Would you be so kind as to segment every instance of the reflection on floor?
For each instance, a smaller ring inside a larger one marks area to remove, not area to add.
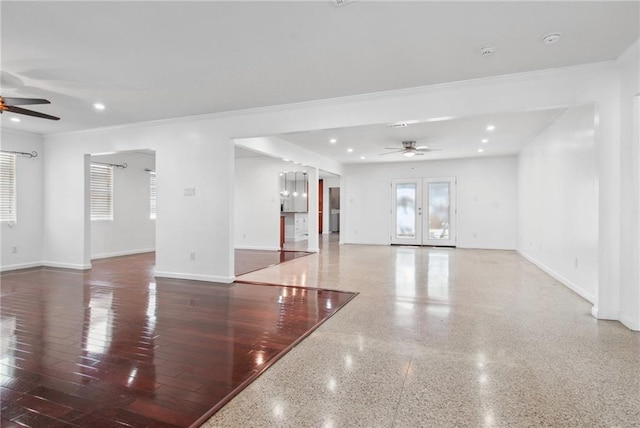
[[[242,284],[221,284],[153,278],[154,254],[150,253],[95,261],[92,271],[80,272],[60,269],[42,268],[3,273],[1,279],[2,338],[0,352],[1,425],[43,427],[169,427],[198,425],[299,341],[354,297],[353,293],[301,288]]]
[[[630,331],[618,322],[593,319],[590,304],[513,251],[422,248],[358,245],[339,245],[326,241],[322,252],[241,276],[243,280],[359,291],[359,295],[224,407],[204,426],[209,427],[465,427],[528,427],[535,426],[566,427],[639,427],[640,419],[640,333]]]
[[[238,276],[261,269],[311,254],[311,253],[303,251],[273,251],[253,250],[235,249],[235,275]]]

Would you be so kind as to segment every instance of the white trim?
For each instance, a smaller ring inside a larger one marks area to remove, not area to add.
[[[23,263],[11,265],[8,265],[0,267],[0,272],[10,271],[15,270],[39,267],[43,266],[42,262],[31,262],[29,263]]]
[[[45,267],[49,267],[69,269],[80,270],[88,270],[92,268],[91,264],[79,264],[65,263],[45,261],[40,264]]]
[[[235,276],[226,277],[210,275],[200,274],[192,274],[176,272],[156,271],[154,274],[155,277],[177,279],[192,280],[199,281],[220,283],[229,284],[235,281]]]
[[[635,320],[635,321],[630,317],[622,315],[620,316],[619,317],[619,321],[624,325],[631,330],[638,331],[640,331],[640,320]]]
[[[458,243],[456,243],[455,247],[459,249],[484,250],[508,251],[517,251],[515,248],[511,247],[485,246],[477,245],[477,244],[466,246],[468,245],[461,245]]]
[[[600,311],[596,305],[595,304],[592,308],[591,313],[594,318],[604,320],[610,320],[619,321],[620,319],[619,312],[608,312]]]
[[[130,255],[146,253],[155,252],[155,247],[151,248],[132,250],[122,251],[110,253],[101,254],[97,255],[92,255],[91,258],[92,260],[109,258],[114,257]]]
[[[319,253],[320,251],[319,247],[315,247],[317,248],[309,248],[306,250],[303,251],[314,253]]]
[[[279,251],[281,247],[274,246],[276,247],[266,246],[251,246],[239,245],[234,247],[237,250],[250,250],[271,251]]]
[[[594,295],[584,290],[582,287],[558,273],[553,270],[533,257],[527,254],[519,249],[516,249],[517,253],[532,263],[555,279],[577,294],[591,303],[595,305],[596,299]],[[608,319],[618,319],[616,318],[605,318]]]
[[[141,126],[158,125],[238,117],[263,113],[285,112],[289,110],[338,105],[367,101],[374,101],[388,98],[432,93],[448,89],[474,85],[480,82],[485,83],[498,83],[521,80],[521,81],[565,73],[570,73],[583,70],[596,70],[606,68],[616,67],[618,63],[614,60],[593,63],[500,75],[496,76],[482,77],[395,90],[377,92],[301,102],[211,113],[173,118],[155,120],[87,129],[39,134],[49,136],[56,136],[79,135],[88,133],[140,128]]]

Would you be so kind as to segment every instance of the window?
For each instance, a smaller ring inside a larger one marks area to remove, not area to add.
[[[91,164],[90,175],[91,220],[113,220],[113,169],[111,166],[96,164]]]
[[[150,193],[150,219],[156,219],[156,172],[151,171],[149,175]]]
[[[16,159],[16,155],[12,154],[0,153],[0,221],[15,222],[17,218],[16,215]]]

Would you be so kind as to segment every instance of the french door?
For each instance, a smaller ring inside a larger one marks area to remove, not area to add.
[[[432,178],[400,179],[392,180],[392,231],[391,244],[414,245],[456,246],[456,208],[455,204],[456,200],[455,191],[456,179],[449,178]]]

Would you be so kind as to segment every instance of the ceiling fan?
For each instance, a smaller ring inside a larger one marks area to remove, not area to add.
[[[383,153],[379,155],[385,155],[397,153],[400,153],[406,157],[412,157],[416,155],[424,155],[424,153],[435,151],[439,151],[442,149],[435,149],[425,145],[423,146],[416,146],[416,141],[412,140],[408,141],[402,141],[402,149],[394,148],[384,148],[388,150],[394,150],[391,152]]]
[[[31,116],[41,118],[52,120],[58,120],[61,118],[50,115],[19,107],[15,105],[26,105],[49,104],[51,102],[45,99],[27,98],[4,97],[0,96],[0,113],[9,112]]]

